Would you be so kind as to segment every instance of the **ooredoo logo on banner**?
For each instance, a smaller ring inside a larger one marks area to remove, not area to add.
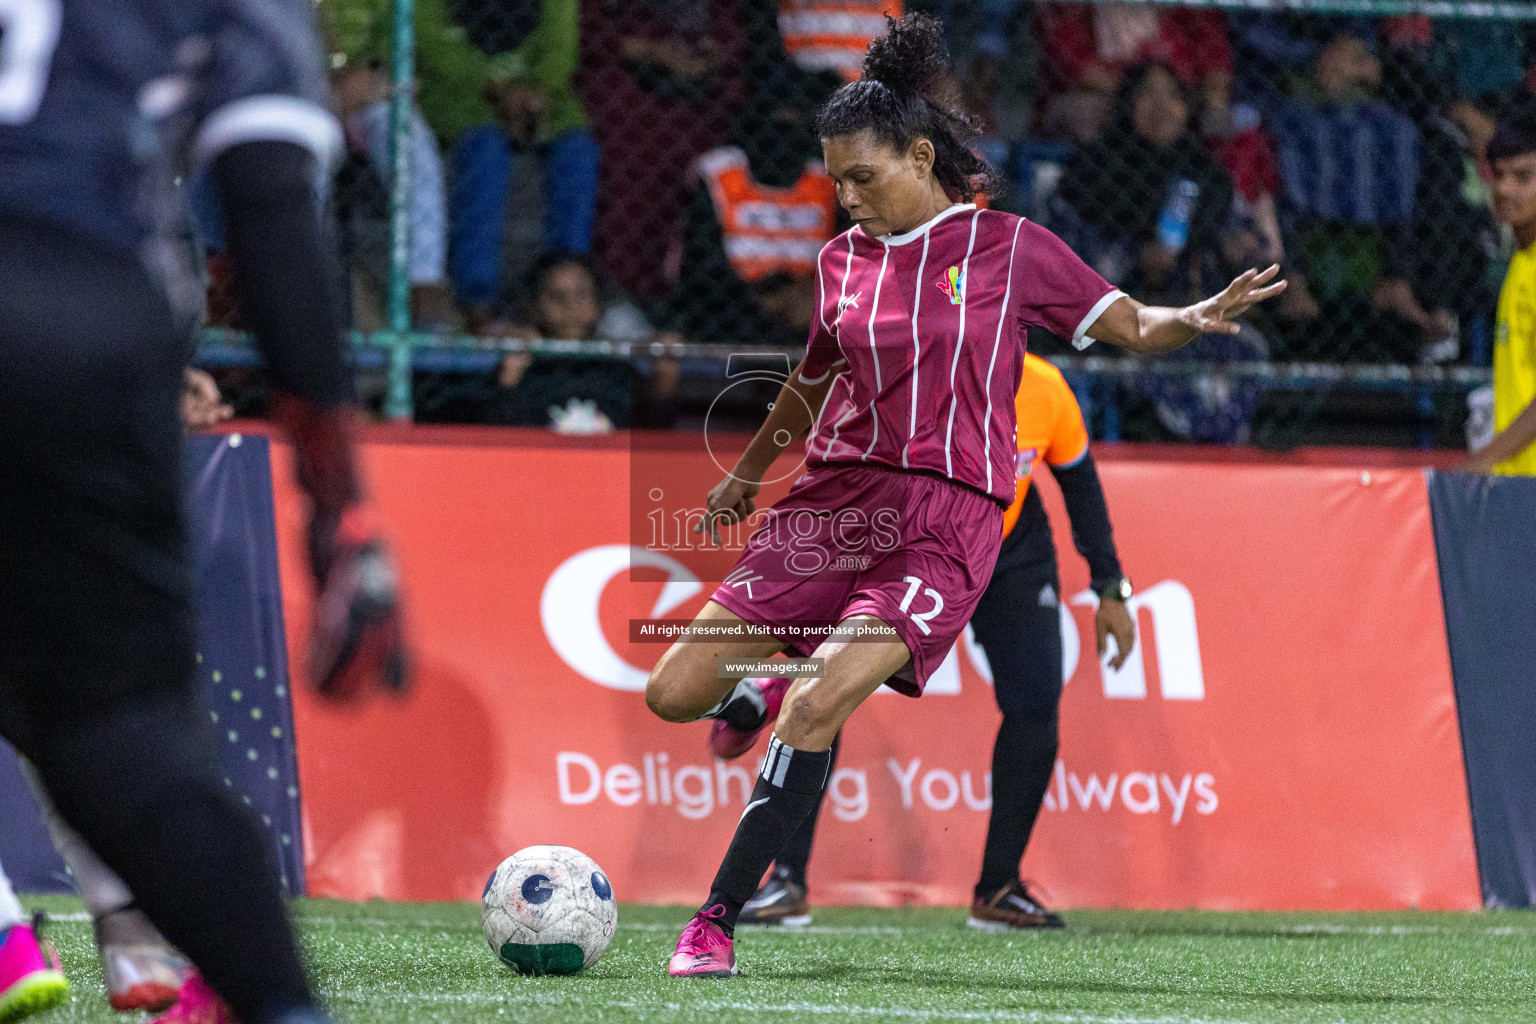
[[[1053,507],[1066,599],[1059,602],[1065,663],[1061,751],[1024,869],[1064,906],[1223,907],[1476,907],[1478,891],[1423,482],[1417,473],[1360,474],[1328,469],[1104,462],[1102,469],[1123,561],[1142,588],[1132,600],[1141,643],[1118,672],[1094,657],[1091,595],[1059,507]],[[702,896],[750,793],[761,749],[729,764],[709,756],[705,724],[670,726],[650,716],[640,691],[664,644],[632,642],[631,620],[688,619],[714,591],[686,557],[641,546],[618,487],[632,465],[624,449],[375,444],[368,450],[379,500],[393,527],[410,591],[422,686],[409,702],[341,717],[304,702],[297,722],[312,892],[351,897],[474,898],[500,856],[535,841],[574,844],[603,863],[626,900],[693,902]],[[850,720],[821,821],[814,866],[816,898],[827,902],[964,903],[975,880],[991,798],[990,751],[998,720],[985,653],[967,632],[918,702],[885,690]],[[279,489],[287,579],[301,578],[293,496]],[[305,597],[288,591],[290,624]]]

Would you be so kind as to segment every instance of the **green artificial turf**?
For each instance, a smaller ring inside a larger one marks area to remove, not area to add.
[[[468,904],[402,905],[304,901],[294,907],[318,985],[342,1022],[716,1022],[959,1021],[1088,1024],[1190,1024],[1194,1022],[1536,1022],[1536,915],[1520,912],[1472,914],[1232,914],[1197,912],[1070,912],[1062,933],[999,935],[970,932],[958,910],[818,910],[812,927],[798,931],[742,930],[736,943],[742,975],[730,980],[672,980],[664,974],[667,960],[688,908],[622,906],[617,936],[599,965],[577,977],[521,977],[497,961],[481,936],[477,906]],[[37,1018],[39,1024],[122,1020],[106,1010],[88,923],[75,900],[47,898],[31,902],[65,918],[52,928],[75,991],[70,1007]]]

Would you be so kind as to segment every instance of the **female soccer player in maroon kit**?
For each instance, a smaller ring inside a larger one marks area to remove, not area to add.
[[[646,702],[660,718],[681,722],[714,716],[746,732],[777,719],[761,775],[705,903],[683,932],[669,968],[674,976],[726,976],[736,972],[732,935],[737,917],[781,847],[811,811],[826,780],[832,741],[853,710],[882,684],[917,697],[962,630],[989,581],[1001,541],[1003,511],[1015,495],[1015,394],[1029,325],[1049,329],[1082,347],[1098,339],[1141,353],[1171,352],[1202,332],[1236,333],[1235,318],[1285,285],[1269,283],[1279,268],[1246,272],[1217,296],[1181,309],[1142,306],[1103,280],[1049,231],[1022,218],[969,203],[990,172],[965,146],[975,133],[968,118],[937,101],[933,92],[946,70],[938,21],[908,14],[870,45],[861,80],[840,88],[818,119],[826,166],[855,226],[829,243],[820,254],[818,310],[804,356],[733,471],[709,495],[710,528],[752,515],[760,479],[785,448],[808,429],[806,472],[763,518],[734,569],[694,621],[701,631],[766,626],[774,639],[685,639],[667,651],[649,678]],[[763,694],[750,684],[718,677],[716,658],[761,659],[784,649],[823,660],[822,671]]]

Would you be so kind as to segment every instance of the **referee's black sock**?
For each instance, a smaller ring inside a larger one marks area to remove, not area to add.
[[[833,752],[798,750],[782,743],[775,734],[771,740],[763,768],[726,855],[713,882],[711,893],[703,908],[723,906],[726,914],[717,921],[730,934],[743,907],[758,887],[768,867],[816,807],[827,779]]]
[[[1021,861],[1051,778],[1058,749],[1058,720],[1054,712],[1050,717],[1004,713],[993,753],[991,785],[992,804],[981,875],[975,890],[976,899],[988,900],[1004,887],[1017,879]]]

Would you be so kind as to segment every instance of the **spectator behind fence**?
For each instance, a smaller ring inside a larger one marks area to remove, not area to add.
[[[810,72],[834,71],[846,81],[857,81],[868,44],[886,33],[886,15],[898,18],[903,14],[903,0],[777,0],[779,29],[786,52],[796,64]]]
[[[1457,97],[1435,103],[1432,91],[1421,124],[1423,158],[1411,234],[1409,273],[1413,292],[1427,309],[1445,311],[1451,329],[1441,341],[1429,343],[1421,352],[1421,358],[1442,363],[1472,354],[1463,350],[1468,333],[1476,326],[1486,332],[1495,304],[1502,237],[1492,211],[1492,192],[1484,173],[1486,147],[1494,132],[1494,119],[1480,103]]]
[[[1233,68],[1233,57],[1224,15],[1220,11],[1160,8],[1148,3],[1050,3],[1039,5],[1041,38],[1058,80],[1059,90],[1046,104],[1042,127],[1046,135],[1084,143],[1096,139],[1112,114],[1112,100],[1129,68],[1149,60],[1161,62],[1184,84],[1195,89],[1211,103],[1226,95]]]
[[[425,330],[452,329],[456,318],[447,284],[447,216],[442,163],[437,141],[418,108],[413,108],[410,167],[411,186],[409,199],[410,241],[409,275],[412,324]],[[389,79],[376,61],[360,63],[344,63],[333,75],[333,95],[344,127],[349,150],[361,154],[386,189],[393,179],[390,146]]]
[[[1068,232],[1075,248],[1112,281],[1161,301],[1182,303],[1227,276],[1228,260],[1247,262],[1260,256],[1264,247],[1234,198],[1232,179],[1193,131],[1193,101],[1168,65],[1152,61],[1128,69],[1117,92],[1111,126],[1100,140],[1081,148],[1070,161],[1058,193],[1071,210],[1062,212],[1068,225],[1080,217],[1087,232]],[[1138,381],[1134,389],[1150,401],[1160,423],[1173,437],[1207,443],[1241,443],[1247,441],[1250,419],[1263,392],[1251,378],[1230,379],[1218,365],[1226,362],[1265,360],[1268,356],[1267,340],[1252,326],[1243,323],[1241,333],[1200,338],[1186,350],[1188,360],[1218,364],[1199,374],[1152,374]]]
[[[547,425],[566,432],[599,432],[584,427],[670,426],[675,417],[674,400],[678,378],[678,363],[670,355],[654,358],[650,375],[637,379],[629,361],[620,358],[552,357],[515,353],[505,356],[496,373],[496,386],[485,417],[489,422],[506,425]],[[682,343],[682,336],[655,331],[638,308],[623,298],[601,303],[599,282],[587,257],[556,253],[542,255],[530,272],[529,300],[518,324],[505,331],[510,336],[528,339],[595,340],[636,343],[655,342],[666,345]]]
[[[835,188],[819,161],[820,147],[814,124],[818,108],[835,85],[823,75],[812,75],[786,62],[753,82],[752,97],[737,122],[733,144],[717,148],[701,156],[692,171],[693,190],[687,202],[685,221],[673,260],[675,285],[664,307],[668,323],[695,340],[728,343],[793,346],[803,344],[815,306],[816,266],[821,248],[837,231],[838,211]]]
[[[1279,102],[1271,122],[1280,161],[1285,216],[1297,240],[1291,248],[1331,325],[1326,352],[1311,351],[1311,333],[1291,339],[1292,356],[1323,355],[1336,360],[1381,359],[1414,361],[1455,333],[1455,317],[1447,310],[1426,310],[1410,285],[1414,260],[1412,228],[1420,179],[1422,137],[1411,119],[1379,98],[1382,66],[1365,39],[1348,33],[1335,36],[1316,56],[1310,77],[1293,96]]]
[[[1115,97],[1113,123],[1101,139],[1080,148],[1071,159],[1061,181],[1056,216],[1052,225],[1101,274],[1124,289],[1149,296],[1147,302],[1187,304],[1191,295],[1206,293],[1221,274],[1221,242],[1232,206],[1233,190],[1230,177],[1191,130],[1191,103],[1169,65],[1152,61],[1132,68],[1125,76]]]
[[[1495,206],[1499,220],[1513,228],[1516,249],[1498,300],[1494,341],[1494,438],[1459,468],[1467,472],[1536,476],[1536,106],[1525,105],[1501,119],[1486,151],[1492,167]]]
[[[452,151],[453,174],[449,202],[449,272],[458,300],[474,325],[489,317],[501,293],[502,233],[515,154],[538,155],[544,170],[544,237],[546,248],[585,253],[590,246],[597,191],[598,152],[573,86],[578,54],[578,0],[542,0],[537,23],[515,48],[488,55],[454,19],[448,0],[415,0],[415,35],[419,102],[428,124]],[[393,3],[388,0],[328,0],[318,6],[331,38],[352,63],[389,57]],[[515,34],[482,32],[474,36],[487,44],[507,45],[515,41]],[[503,0],[484,0],[484,19],[500,17]],[[507,22],[526,20],[518,3],[504,12]]]
[[[726,138],[741,92],[739,75],[744,48],[734,0],[588,0],[583,5],[582,89],[594,118],[592,125],[604,153],[595,247],[603,273],[643,306],[657,301],[666,293],[665,259],[685,195],[682,184],[691,161]],[[775,49],[777,38],[748,40],[753,46]]]

